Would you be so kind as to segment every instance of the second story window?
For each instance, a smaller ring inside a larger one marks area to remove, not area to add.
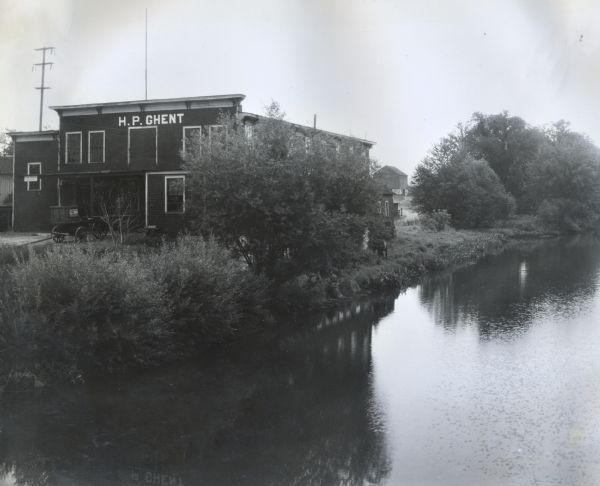
[[[88,163],[105,163],[105,131],[89,131],[88,134]]]
[[[157,164],[157,126],[129,128],[128,155],[128,164],[140,167],[148,167]]]
[[[41,162],[29,162],[27,165],[27,179],[26,177],[27,185],[27,191],[41,191],[41,179],[40,177],[42,169],[41,168]]]
[[[184,153],[197,147],[199,148],[200,146],[202,131],[202,126],[187,126],[183,128],[183,143],[182,147]]]
[[[212,147],[212,144],[224,144],[226,137],[226,127],[222,125],[210,125],[209,128],[209,142]]]
[[[65,164],[81,164],[82,160],[82,132],[67,132],[65,136]]]

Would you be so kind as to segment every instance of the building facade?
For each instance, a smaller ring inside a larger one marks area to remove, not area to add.
[[[407,175],[398,168],[391,166],[384,166],[373,175],[374,180],[379,183],[381,199],[378,204],[378,212],[389,217],[397,217],[400,213],[399,206],[402,199],[406,197],[408,185]]]
[[[223,131],[219,121],[223,115],[235,115],[244,124],[260,123],[260,116],[242,112],[241,104],[245,96],[240,94],[62,106],[53,106],[59,117],[59,130],[39,132],[13,132],[14,193],[12,203],[12,226],[17,231],[49,230],[53,225],[79,218],[105,215],[114,212],[116,207],[134,217],[141,226],[172,232],[182,231],[186,222],[186,173],[183,167],[182,155],[187,140],[201,133],[210,137]],[[373,143],[356,139],[366,154]],[[350,138],[330,133],[333,137]]]

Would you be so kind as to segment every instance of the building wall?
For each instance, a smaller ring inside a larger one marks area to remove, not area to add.
[[[50,227],[50,206],[57,204],[57,176],[47,174],[56,173],[58,146],[56,141],[17,141],[15,145],[14,204],[13,208],[14,214],[14,231],[48,231]],[[24,178],[27,174],[27,162],[41,162],[42,173],[39,177],[41,181],[41,191],[28,191]]]
[[[407,175],[398,174],[394,171],[384,167],[377,172],[374,176],[375,179],[384,185],[389,189],[401,189],[405,190],[408,186]]]
[[[146,113],[118,113],[76,116],[60,116],[61,172],[86,172],[104,170],[126,171],[131,170],[136,171],[143,170],[154,171],[177,170],[181,168],[182,160],[180,154],[183,138],[183,126],[206,126],[218,124],[220,115],[225,112],[234,113],[234,109],[201,108],[197,109],[154,111]],[[128,143],[130,131],[143,127],[156,127],[157,147],[157,162],[153,161],[147,163],[128,165]],[[105,130],[105,163],[90,163],[88,159],[88,137],[89,131]],[[65,163],[66,151],[65,137],[67,132],[82,132],[82,164]]]
[[[166,172],[164,173],[157,173],[147,174],[147,190],[148,212],[148,226],[157,226],[161,231],[170,232],[178,232],[185,228],[187,211],[183,214],[178,214],[166,213],[165,208],[165,176],[182,175],[181,173]]]

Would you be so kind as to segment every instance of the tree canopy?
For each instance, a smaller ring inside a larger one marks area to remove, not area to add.
[[[377,192],[371,174],[373,166],[359,144],[349,138],[335,139],[321,132],[297,127],[286,122],[278,104],[273,104],[258,122],[250,126],[241,124],[236,117],[222,117],[223,130],[217,132],[200,134],[187,144],[184,156],[189,174],[188,185],[189,203],[195,228],[207,234],[212,234],[243,257],[254,272],[278,278],[308,272],[327,272],[347,264],[358,254],[368,217],[375,207]]]
[[[523,119],[504,113],[489,115],[475,113],[467,126],[459,125],[457,130],[440,141],[417,168],[412,182],[414,203],[422,213],[430,213],[435,209],[446,209],[451,214],[453,223],[459,227],[476,227],[489,226],[496,219],[501,219],[509,215],[515,206],[518,212],[538,215],[548,224],[564,230],[579,231],[597,224],[600,205],[600,152],[587,137],[570,130],[568,123],[561,121],[546,129],[531,127]]]

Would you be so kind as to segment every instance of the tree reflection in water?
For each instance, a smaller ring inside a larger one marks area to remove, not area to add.
[[[304,326],[302,331],[286,331],[284,336],[254,338],[195,364],[140,377],[130,377],[117,383],[51,391],[30,398],[13,394],[4,397],[0,422],[0,449],[1,471],[20,485],[28,486],[165,484],[170,485],[315,485],[380,483],[390,469],[379,412],[373,396],[371,348],[372,326],[383,316],[392,311],[394,298],[380,300],[323,315],[316,326]]]
[[[424,279],[419,288],[420,301],[433,317],[434,321],[451,331],[459,325],[477,326],[481,339],[487,339],[502,336],[507,337],[520,334],[529,327],[534,316],[542,314],[568,314],[595,292],[600,264],[600,246],[598,240],[591,237],[577,237],[572,239],[524,245],[507,251],[501,255],[487,258],[475,265],[443,273]]]

